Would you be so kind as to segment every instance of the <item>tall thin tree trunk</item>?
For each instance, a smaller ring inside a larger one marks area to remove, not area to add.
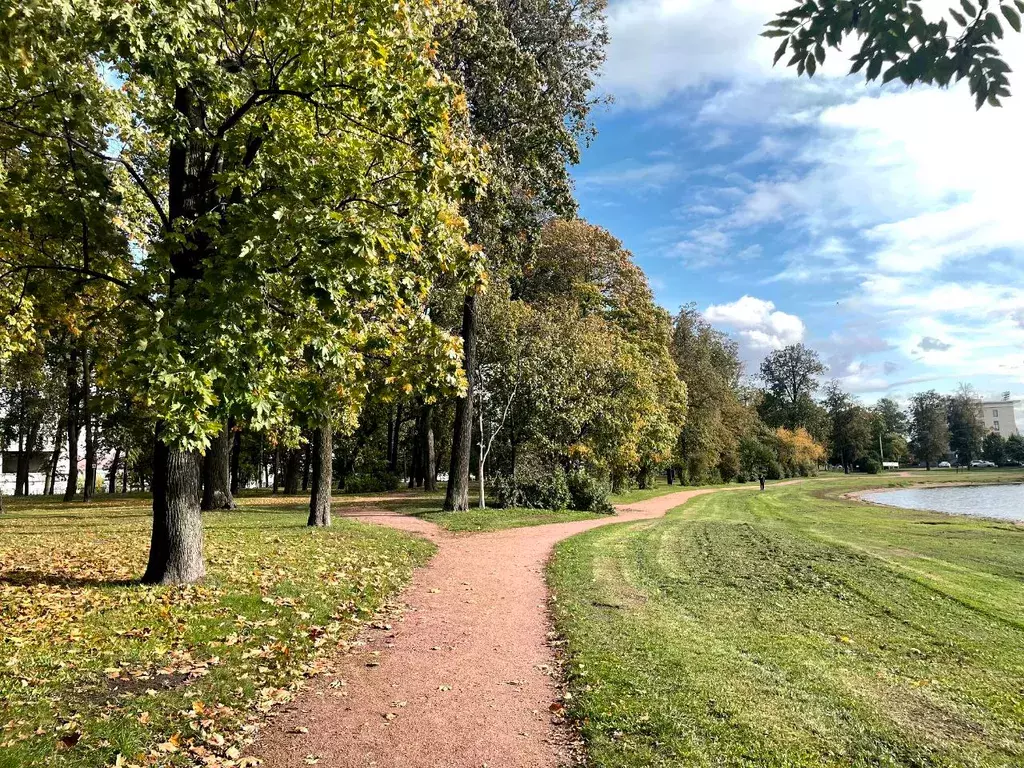
[[[456,404],[449,476],[444,507],[448,511],[467,511],[469,504],[469,474],[472,449],[474,381],[476,373],[476,297],[474,293],[465,297],[463,314],[462,333],[464,352],[464,366],[468,384],[465,397],[459,399]]]
[[[239,490],[239,469],[241,445],[241,429],[237,428],[233,419],[229,423],[232,435],[232,444],[230,462],[230,492],[233,497],[237,495]]]
[[[433,423],[434,406],[426,403],[423,407],[423,459],[424,489],[428,491],[436,491],[436,456]]]
[[[394,425],[389,444],[389,471],[393,474],[397,474],[398,470],[399,445],[403,413],[403,407],[400,402],[396,407]]]
[[[479,423],[480,437],[478,457],[478,475],[479,497],[479,509],[486,509],[485,488],[485,470],[486,454],[485,449],[484,420],[482,402],[479,411]]]
[[[298,495],[299,489],[300,460],[302,453],[302,448],[291,448],[288,452],[285,470],[284,487],[284,493],[287,495]]]
[[[333,434],[330,426],[324,426],[316,429],[313,436],[312,457],[312,486],[308,522],[309,526],[323,527],[331,525],[331,503],[333,452]]]
[[[108,470],[109,474],[108,481],[108,492],[113,495],[116,491],[116,483],[121,454],[121,447],[116,447],[113,459]]]
[[[80,431],[79,416],[79,400],[78,383],[79,379],[78,360],[78,346],[73,346],[70,353],[67,371],[68,397],[66,421],[68,446],[68,476],[63,501],[68,502],[73,501],[77,493],[78,471],[78,447]]]
[[[18,432],[18,452],[15,470],[15,483],[14,496],[17,497],[27,495],[27,490],[23,490],[23,475],[27,477],[27,465],[24,408],[21,408],[19,413]],[[22,390],[22,402],[24,399],[24,393]]]
[[[217,436],[212,439],[203,461],[203,489],[201,507],[203,511],[226,509],[235,509],[235,503],[230,488],[230,454],[231,436],[226,426]]]
[[[82,355],[83,366],[82,383],[82,414],[85,430],[85,481],[83,495],[83,501],[88,502],[92,500],[95,491],[96,481],[96,447],[91,405],[92,373],[92,364],[88,349],[83,346]]]
[[[55,491],[57,468],[61,453],[62,438],[65,431],[65,420],[62,416],[58,421],[54,436],[54,445],[51,453],[51,457],[46,484],[45,495],[53,495]]]
[[[409,475],[408,486],[409,490],[415,488],[421,481],[423,453],[420,443],[421,435],[421,414],[418,414],[416,420],[412,437],[412,446],[411,455],[412,461]]]
[[[302,489],[303,493],[309,490],[309,482],[311,466],[311,461],[312,441],[308,440],[303,452]]]
[[[128,458],[127,454],[126,454],[122,471],[121,489],[121,493],[126,494],[128,490],[128,479],[129,469]]]
[[[153,492],[153,527],[149,561],[142,582],[157,584],[180,584],[196,582],[205,576],[202,518],[200,507],[200,479],[199,464],[194,453],[167,446],[159,438],[160,429],[154,451]]]
[[[279,445],[275,447],[272,464],[273,468],[273,494],[277,494],[279,490],[279,485],[281,457],[281,447]]]

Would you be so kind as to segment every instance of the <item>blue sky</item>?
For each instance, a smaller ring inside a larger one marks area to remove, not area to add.
[[[574,172],[582,216],[618,235],[647,273],[659,301],[670,310],[694,301],[711,321],[737,338],[750,371],[769,350],[800,340],[819,350],[836,378],[869,402],[881,395],[900,397],[928,387],[950,392],[963,380],[990,396],[1007,390],[1024,397],[1024,88],[1024,77],[1011,80],[1018,95],[1002,109],[975,110],[966,89],[877,88],[845,75],[844,59],[834,53],[813,81],[770,66],[775,43],[757,37],[761,26],[786,0],[614,0],[609,9],[611,46],[601,86],[616,102],[596,113],[598,137]],[[1011,34],[1005,42],[1011,66],[1024,71],[1024,36]]]

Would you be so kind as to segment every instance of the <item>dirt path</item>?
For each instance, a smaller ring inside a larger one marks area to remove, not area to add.
[[[553,723],[549,707],[558,695],[552,672],[553,654],[546,641],[549,628],[544,567],[554,545],[566,537],[602,525],[658,517],[689,499],[717,489],[702,489],[679,492],[622,507],[614,518],[522,528],[479,534],[452,534],[419,519],[381,510],[344,515],[372,523],[385,524],[427,536],[440,546],[429,565],[417,571],[403,598],[409,607],[390,629],[367,630],[363,652],[338,659],[336,674],[315,679],[290,709],[274,719],[249,754],[261,756],[267,768],[305,767],[317,759],[320,766],[332,768],[546,768],[563,763],[566,733]]]

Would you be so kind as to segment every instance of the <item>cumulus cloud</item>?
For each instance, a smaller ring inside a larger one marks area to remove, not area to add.
[[[764,24],[785,4],[779,0],[624,0],[609,7],[608,19],[611,42],[600,86],[615,96],[617,104],[628,107],[650,107],[658,105],[672,94],[728,79],[770,76],[773,49],[778,45],[758,36]]]
[[[733,302],[708,306],[703,314],[709,322],[734,332],[748,352],[762,353],[800,342],[805,336],[806,328],[800,317],[777,310],[773,302],[746,295]]]

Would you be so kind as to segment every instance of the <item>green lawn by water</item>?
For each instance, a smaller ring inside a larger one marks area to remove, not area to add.
[[[571,662],[570,711],[580,724],[593,766],[1024,766],[1024,528],[1012,524],[866,505],[840,498],[848,490],[919,481],[913,479],[830,478],[765,491],[735,491],[698,497],[659,521],[603,527],[561,543],[550,570],[559,629],[567,636]],[[973,474],[972,480],[1024,480],[1020,473]],[[921,474],[920,480],[964,480],[941,473]]]

